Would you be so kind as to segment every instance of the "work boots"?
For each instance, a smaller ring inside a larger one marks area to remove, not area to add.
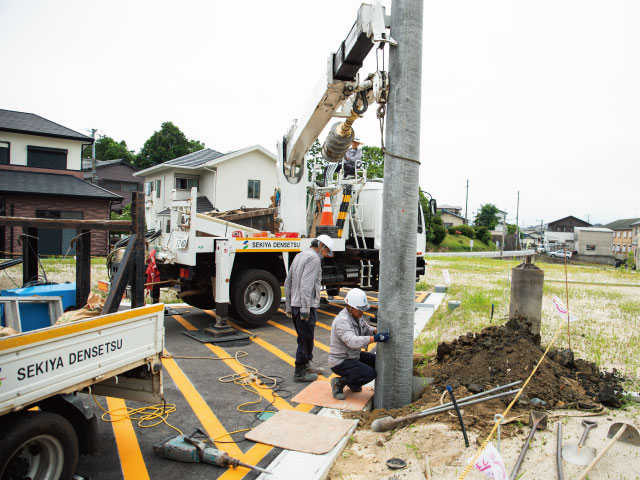
[[[330,380],[332,390],[332,394],[335,399],[340,400],[344,400],[346,395],[342,392],[346,384],[341,377],[335,377]]]
[[[304,366],[306,371],[314,374],[327,376],[327,371],[323,368],[318,366],[314,363],[311,361]]]
[[[307,370],[305,365],[296,365],[294,373],[294,379],[293,377],[294,382],[312,382],[318,379],[318,374]]]

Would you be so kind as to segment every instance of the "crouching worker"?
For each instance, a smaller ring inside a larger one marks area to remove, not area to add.
[[[338,377],[331,380],[333,398],[344,401],[345,395],[343,390],[346,385],[353,392],[360,392],[363,385],[368,383],[375,378],[375,354],[361,350],[373,342],[387,342],[390,338],[389,333],[379,333],[363,319],[363,312],[370,308],[365,292],[359,289],[355,288],[348,292],[345,298],[346,307],[339,313],[333,321],[330,340],[329,366]]]

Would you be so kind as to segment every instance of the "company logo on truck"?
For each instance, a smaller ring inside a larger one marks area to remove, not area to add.
[[[91,346],[75,351],[70,352],[64,356],[60,355],[23,366],[17,369],[17,380],[20,381],[48,373],[58,369],[65,367],[65,360],[67,365],[72,365],[122,349],[123,343],[122,338]]]
[[[291,251],[300,251],[301,247],[301,243],[300,239],[292,239],[284,238],[280,239],[276,238],[265,238],[236,238],[236,240],[240,241],[239,248],[237,248],[237,253],[248,252],[273,252],[278,251],[282,252]]]

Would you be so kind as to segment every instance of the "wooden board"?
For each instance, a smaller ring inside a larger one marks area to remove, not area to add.
[[[353,424],[352,420],[320,416],[292,410],[280,410],[268,420],[247,433],[245,437],[249,440],[285,449],[320,455],[328,452],[347,434]]]
[[[292,398],[293,402],[309,404],[329,408],[352,411],[362,411],[375,393],[373,388],[364,386],[361,392],[353,392],[347,387],[344,388],[345,400],[336,400],[332,394],[330,382],[321,380],[316,380]]]

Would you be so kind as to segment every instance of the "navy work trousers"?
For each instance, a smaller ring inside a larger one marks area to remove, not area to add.
[[[301,366],[305,365],[311,361],[313,357],[314,335],[315,327],[317,319],[317,309],[312,307],[310,309],[309,318],[306,320],[300,320],[300,308],[296,307],[292,307],[291,309],[293,321],[297,335],[297,349],[295,359],[296,366]]]
[[[334,373],[340,376],[347,385],[351,388],[358,388],[372,381],[376,377],[375,366],[376,355],[373,353],[361,351],[359,360],[353,359],[349,359],[345,360],[340,364],[331,368]]]

